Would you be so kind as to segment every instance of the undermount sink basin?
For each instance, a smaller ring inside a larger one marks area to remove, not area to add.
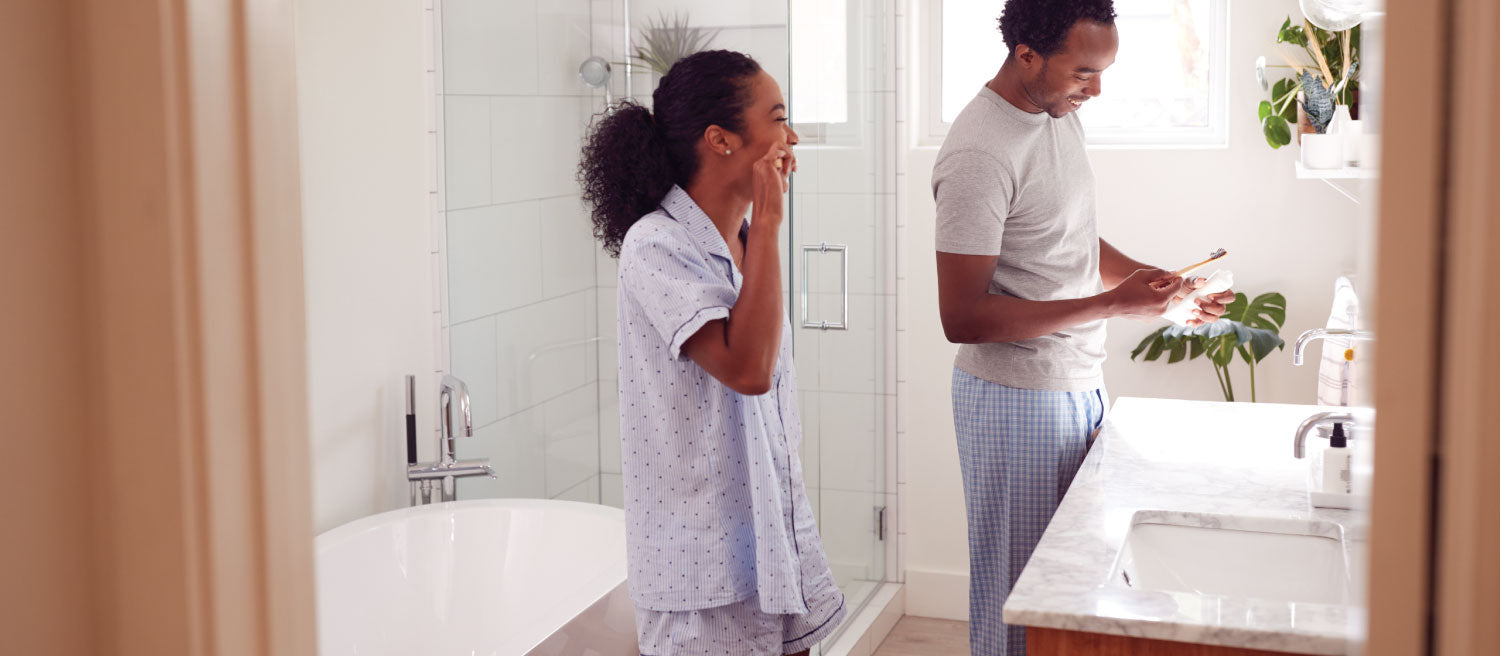
[[[1158,511],[1137,511],[1111,575],[1111,583],[1134,589],[1325,604],[1346,604],[1348,595],[1348,578],[1342,528],[1333,522]]]

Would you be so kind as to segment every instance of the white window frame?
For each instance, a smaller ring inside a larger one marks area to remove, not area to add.
[[[1209,120],[1207,126],[1200,128],[1127,129],[1119,128],[1091,128],[1086,132],[1087,147],[1097,149],[1211,149],[1228,147],[1228,56],[1230,47],[1228,24],[1228,0],[1208,0],[1210,8],[1209,87]],[[927,0],[914,3],[921,6],[920,61],[917,68],[921,73],[918,113],[920,117],[918,146],[939,146],[946,137],[950,124],[941,120],[942,100],[942,0]]]
[[[865,119],[863,112],[867,110],[859,103],[849,102],[846,106],[846,120],[838,123],[818,122],[800,122],[795,111],[796,98],[792,96],[788,99],[793,106],[788,113],[789,121],[805,147],[835,147],[857,141],[860,135],[857,128]],[[852,40],[857,33],[855,21],[860,20],[860,4],[855,0],[845,0],[845,49],[855,48]],[[858,74],[856,58],[851,56],[846,61],[846,75],[845,92],[849,94],[850,82]],[[793,68],[788,65],[788,77],[796,77]],[[796,29],[788,20],[789,40],[790,31]],[[788,79],[788,93],[792,87],[792,80]]]

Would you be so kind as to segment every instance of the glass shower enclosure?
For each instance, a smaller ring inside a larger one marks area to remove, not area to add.
[[[443,359],[451,372],[469,383],[475,434],[456,443],[460,458],[488,457],[499,478],[460,480],[458,498],[515,497],[564,499],[620,506],[622,500],[616,369],[616,267],[594,242],[574,174],[583,134],[608,103],[628,98],[647,105],[660,75],[641,55],[676,25],[697,31],[706,46],[750,53],[781,85],[801,141],[782,243],[786,303],[791,316],[804,436],[801,451],[809,494],[836,579],[848,596],[851,618],[894,569],[894,482],[890,477],[895,408],[894,76],[891,41],[894,3],[887,0],[792,0],[788,3],[724,3],[705,0],[440,0],[435,29],[441,52],[434,101],[441,118],[437,174],[440,179]]]

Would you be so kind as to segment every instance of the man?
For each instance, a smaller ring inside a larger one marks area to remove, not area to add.
[[[1008,0],[998,24],[1010,52],[999,71],[956,118],[936,162],[932,183],[937,204],[936,246],[941,317],[947,339],[961,344],[953,375],[954,413],[969,525],[971,649],[975,655],[1025,654],[1024,630],[1002,625],[1002,606],[1083,459],[1107,406],[1102,376],[1106,318],[1125,316],[1153,319],[1198,285],[1128,258],[1097,236],[1093,179],[1077,109],[1101,92],[1101,74],[1113,63],[1119,42],[1111,0]],[[1230,292],[1200,300],[1194,324],[1217,320],[1234,295]]]

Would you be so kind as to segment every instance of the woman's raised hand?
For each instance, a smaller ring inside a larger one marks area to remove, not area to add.
[[[796,158],[791,148],[784,139],[779,139],[768,148],[765,154],[753,164],[753,214],[756,219],[764,218],[779,222],[784,216],[784,196],[789,188],[789,176],[796,168]]]

